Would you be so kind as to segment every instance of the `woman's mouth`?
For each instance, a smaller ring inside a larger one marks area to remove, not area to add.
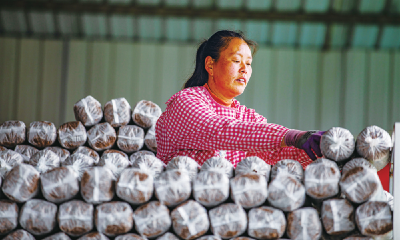
[[[245,78],[242,78],[235,80],[238,81],[238,82],[246,84],[246,79]]]

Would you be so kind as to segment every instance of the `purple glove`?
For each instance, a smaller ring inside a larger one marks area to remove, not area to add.
[[[316,154],[318,157],[322,157],[322,155],[320,147],[320,142],[322,135],[326,132],[324,131],[305,131],[293,130],[289,130],[285,137],[285,144],[288,146],[293,146],[299,149],[303,149],[312,160],[316,160],[318,158],[314,155]]]

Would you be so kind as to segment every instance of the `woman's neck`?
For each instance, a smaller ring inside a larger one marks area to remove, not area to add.
[[[215,87],[214,89],[211,88],[209,84],[205,83],[207,84],[204,85],[210,93],[214,100],[218,102],[220,104],[227,107],[231,107],[232,103],[233,103],[233,99],[230,99],[222,97],[220,93],[219,95],[218,91],[215,91]]]

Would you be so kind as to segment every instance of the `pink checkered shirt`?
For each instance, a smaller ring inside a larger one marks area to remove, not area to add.
[[[289,129],[280,125],[268,123],[266,118],[256,113],[253,109],[249,109],[242,105],[235,99],[231,107],[225,107],[216,102],[204,86],[184,89],[172,96],[167,102],[167,107],[158,120],[156,124],[157,157],[167,164],[174,156],[188,156],[196,160],[200,166],[209,158],[219,155],[219,151],[223,150],[226,151],[227,159],[231,161],[234,166],[243,159],[248,156],[257,156],[263,159],[267,163],[271,165],[282,159],[293,159],[299,161],[304,168],[312,161],[303,150],[300,150],[293,147],[280,147],[282,139]]]

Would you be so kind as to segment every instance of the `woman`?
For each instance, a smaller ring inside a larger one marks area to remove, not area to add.
[[[252,47],[255,51],[256,46],[255,42],[246,39],[242,33],[224,30],[217,32],[201,44],[197,51],[195,69],[193,74],[185,84],[184,89],[172,96],[167,102],[167,109],[160,117],[156,125],[157,157],[166,163],[176,156],[188,156],[194,159],[201,165],[208,159],[218,155],[221,150],[226,151],[226,157],[235,167],[239,161],[248,156],[258,156],[269,164],[273,164],[282,159],[294,159],[300,162],[304,167],[317,158],[322,156],[319,146],[319,142],[323,132],[292,130],[276,124],[267,124],[267,119],[257,113],[253,110],[239,104],[235,97],[242,94],[251,76]]]

